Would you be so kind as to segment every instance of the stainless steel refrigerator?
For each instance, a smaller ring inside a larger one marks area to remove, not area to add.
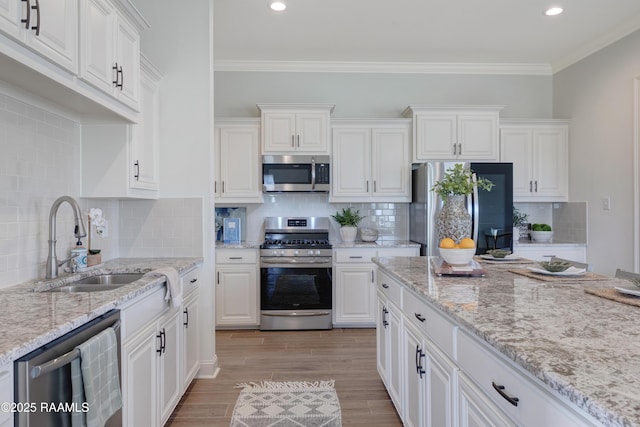
[[[436,219],[443,203],[438,194],[430,190],[434,184],[442,178],[447,170],[451,168],[457,163],[461,163],[466,167],[471,169],[477,177],[482,177],[490,180],[494,185],[490,192],[479,189],[467,199],[467,207],[473,221],[471,237],[476,241],[477,254],[484,254],[488,249],[503,248],[513,249],[512,235],[513,223],[513,163],[439,162],[429,162],[421,164],[414,165],[412,172],[412,202],[410,206],[410,240],[421,244],[420,255],[437,255],[438,239],[436,228]]]

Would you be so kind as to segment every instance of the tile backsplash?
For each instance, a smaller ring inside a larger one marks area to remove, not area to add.
[[[246,206],[246,241],[259,241],[264,237],[263,218],[270,216],[319,216],[329,217],[337,211],[347,207],[358,209],[361,215],[365,216],[359,227],[377,228],[379,235],[379,240],[407,240],[409,235],[409,203],[338,203],[332,204],[328,202],[328,196],[324,194],[298,193],[285,193],[281,194],[264,195],[264,204]],[[330,239],[339,241],[339,225],[331,219]]]

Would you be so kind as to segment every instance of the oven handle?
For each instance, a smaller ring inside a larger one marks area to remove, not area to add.
[[[264,316],[283,317],[299,317],[320,316],[324,316],[329,315],[332,313],[329,311],[313,312],[301,311],[300,312],[288,313],[277,313],[263,312],[260,314]]]
[[[37,378],[42,375],[57,369],[60,367],[70,363],[75,359],[80,356],[80,349],[75,348],[68,352],[63,355],[37,366],[34,366],[31,370],[31,378],[33,379]],[[116,331],[120,326],[120,320],[117,320],[111,327]]]
[[[306,265],[311,265],[316,266],[319,264],[326,264],[331,267],[331,258],[328,257],[323,259],[311,259],[302,261],[296,260],[289,260],[281,258],[261,258],[261,264],[268,264],[273,265],[278,264],[291,266],[292,265],[303,267]]]

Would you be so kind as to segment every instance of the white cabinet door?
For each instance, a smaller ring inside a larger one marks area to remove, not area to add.
[[[350,265],[336,265],[334,269],[335,287],[334,324],[361,325],[373,326],[375,323],[375,299],[376,295],[375,288],[374,265],[369,263],[364,264]]]
[[[13,386],[14,382],[13,365],[11,362],[6,365],[0,367],[0,402],[7,403],[14,402],[14,393]],[[0,411],[0,427],[9,427],[14,425],[14,415],[10,410]]]
[[[389,329],[388,311],[388,301],[383,295],[378,293],[376,325],[376,337],[377,369],[380,376],[388,390],[390,386],[389,381],[390,377],[389,372],[389,353],[390,341],[388,329]]]
[[[81,18],[80,35],[80,45],[81,51],[79,76],[108,94],[112,93],[117,70],[114,70],[115,37],[114,33],[115,25],[115,14],[112,4],[105,0],[87,0],[81,2],[80,7]]]
[[[332,184],[332,196],[345,198],[354,197],[369,197],[371,188],[370,178],[371,174],[371,143],[370,130],[365,128],[333,129]]]
[[[295,118],[296,122],[296,151],[314,153],[327,153],[329,149],[329,136],[328,132],[329,126],[329,113],[298,113]]]
[[[498,124],[498,115],[494,113],[468,113],[458,114],[457,129],[457,158],[465,160],[497,160],[499,155],[498,148],[499,135]]]
[[[568,201],[568,126],[566,121],[538,121],[505,121],[502,125],[500,132],[500,161],[513,163],[514,179],[514,202],[526,202],[530,201],[543,202]]]
[[[409,159],[409,132],[407,128],[401,128],[397,129],[389,128],[372,128],[372,174],[373,186],[372,191],[374,196],[396,196],[401,197],[409,195],[410,180]]]
[[[452,159],[456,158],[457,150],[457,130],[457,114],[448,112],[431,112],[418,114],[415,120],[416,133],[415,137],[416,141],[415,155],[418,160],[429,160]]]
[[[115,60],[117,68],[118,83],[116,85],[116,96],[124,103],[135,109],[138,108],[140,93],[140,36],[135,28],[122,18],[118,16],[116,23]]]
[[[130,160],[129,181],[131,187],[143,190],[159,191],[159,124],[160,120],[159,113],[159,73],[150,71],[142,73],[141,116],[140,122],[132,127],[132,138],[130,146]],[[145,70],[150,68],[151,64],[145,64]]]
[[[502,162],[508,162],[513,163],[513,195],[514,199],[525,197],[529,197],[533,188],[532,178],[533,174],[533,163],[531,159],[532,154],[533,134],[533,130],[529,128],[514,129],[500,129],[500,147],[501,153],[500,158]]]
[[[182,390],[186,390],[197,373],[199,368],[199,310],[198,297],[199,293],[196,291],[185,300],[182,316],[183,335],[184,339],[183,346],[183,383]]]
[[[237,126],[223,126],[219,128],[217,156],[219,160],[217,162],[219,175],[215,182],[216,200],[223,203],[236,202],[262,202],[259,144],[259,125],[239,125]]]
[[[234,266],[224,265],[217,265],[216,306],[216,326],[258,325],[257,276],[257,265],[245,265],[239,264]]]
[[[295,151],[296,123],[296,118],[295,113],[289,112],[264,112],[262,125],[264,138],[263,145],[263,152],[286,152]]]
[[[183,344],[181,339],[182,321],[181,310],[173,309],[167,313],[159,323],[158,330],[160,332],[162,341],[161,346],[159,375],[160,407],[160,425],[164,425],[175,408],[182,394],[182,373],[180,360]]]
[[[398,411],[401,414],[403,374],[402,370],[403,362],[401,348],[402,350],[402,330],[401,311],[394,305],[390,302],[387,306],[388,313],[386,317],[388,325],[388,392]]]
[[[454,408],[456,396],[456,379],[455,377],[457,369],[453,363],[444,355],[438,351],[433,343],[427,340],[423,341],[424,351],[426,353],[425,368],[427,380],[426,385],[426,410],[425,417],[427,426],[433,426],[452,427],[454,424]]]
[[[13,0],[0,0],[0,31],[9,36],[15,39],[19,39],[25,26],[26,25],[20,21],[27,15],[26,7],[26,3]]]
[[[59,65],[75,74],[78,70],[78,26],[79,12],[77,0],[39,0],[39,10],[31,12],[31,29],[26,32],[27,44],[39,53]],[[33,27],[38,28],[33,31]]]
[[[160,337],[156,331],[156,325],[152,324],[138,333],[135,338],[123,343],[121,352],[122,356],[123,384],[123,421],[124,427],[155,427],[159,426],[158,417],[158,395],[159,391],[158,382],[159,349],[161,352]]]
[[[403,330],[404,357],[403,368],[404,392],[403,412],[404,416],[403,420],[405,427],[421,427],[426,425],[425,412],[426,397],[425,394],[426,370],[424,369],[426,356],[424,354],[421,335],[416,331],[405,323]]]
[[[552,127],[541,129],[534,129],[533,134],[533,159],[534,165],[533,167],[535,180],[534,191],[538,197],[561,198],[566,198],[568,191],[567,179],[568,161],[568,140],[566,127]]]

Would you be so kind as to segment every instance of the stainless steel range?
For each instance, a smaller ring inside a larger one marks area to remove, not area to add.
[[[264,223],[265,239],[260,252],[260,264],[261,276],[260,285],[261,315],[260,330],[332,329],[332,250],[329,241],[329,219],[320,217],[266,217]]]

